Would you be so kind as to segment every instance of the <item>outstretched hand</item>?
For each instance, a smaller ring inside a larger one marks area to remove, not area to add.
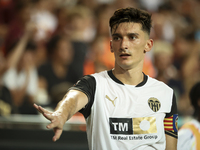
[[[34,106],[44,117],[50,121],[51,121],[51,123],[47,125],[48,130],[49,129],[53,129],[53,130],[55,134],[53,137],[53,139],[52,139],[54,142],[58,140],[60,137],[62,133],[64,124],[65,124],[65,120],[62,116],[61,113],[57,112],[52,112],[47,110],[42,107],[35,104],[34,105]]]

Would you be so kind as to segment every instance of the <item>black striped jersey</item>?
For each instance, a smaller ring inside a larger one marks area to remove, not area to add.
[[[154,150],[152,149],[164,150],[166,145],[165,134],[172,136],[177,138],[177,118],[178,120],[176,101],[173,90],[165,84],[144,74],[144,80],[136,86],[124,84],[113,75],[112,70],[110,70],[85,76],[76,83],[71,89],[75,89],[81,91],[86,94],[89,100],[88,104],[82,109],[80,111],[86,119],[88,143],[90,150]]]

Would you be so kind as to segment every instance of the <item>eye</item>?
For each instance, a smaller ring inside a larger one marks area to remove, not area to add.
[[[134,35],[132,35],[129,37],[131,40],[135,40],[137,37]]]
[[[114,35],[113,40],[116,41],[120,40],[120,37],[116,36],[115,37]]]

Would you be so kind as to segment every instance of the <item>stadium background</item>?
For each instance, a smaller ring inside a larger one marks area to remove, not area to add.
[[[49,123],[44,118],[33,109],[32,104],[36,103],[48,109],[53,110],[66,91],[71,86],[82,76],[93,73],[112,68],[114,64],[114,58],[112,53],[110,53],[110,33],[108,24],[110,16],[116,9],[124,7],[135,7],[144,9],[148,11],[152,14],[153,23],[151,35],[154,41],[154,46],[151,52],[146,54],[143,71],[150,76],[164,82],[174,89],[177,99],[179,118],[178,126],[180,127],[186,122],[190,120],[195,112],[189,101],[188,93],[193,85],[200,80],[200,1],[198,0],[95,0],[0,0],[0,150],[17,149],[27,149],[31,150],[38,149],[68,149],[70,150],[87,149],[87,141],[85,123],[83,116],[77,112],[64,127],[64,131],[60,140],[54,143],[51,140],[53,133],[44,127]]]

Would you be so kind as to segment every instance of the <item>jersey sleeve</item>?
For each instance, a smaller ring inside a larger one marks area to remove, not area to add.
[[[169,135],[176,138],[179,136],[177,136],[178,132],[178,115],[176,102],[176,98],[174,94],[173,93],[173,98],[172,103],[171,112],[166,114],[164,121],[164,124],[165,134]]]
[[[85,107],[80,110],[79,112],[83,114],[86,119],[90,114],[91,112],[91,108],[92,106],[94,101],[94,97],[96,89],[96,81],[94,77],[90,75],[88,75],[83,77],[74,85],[74,86],[69,89],[70,90],[78,90],[84,93],[85,93],[88,98],[88,102]]]

